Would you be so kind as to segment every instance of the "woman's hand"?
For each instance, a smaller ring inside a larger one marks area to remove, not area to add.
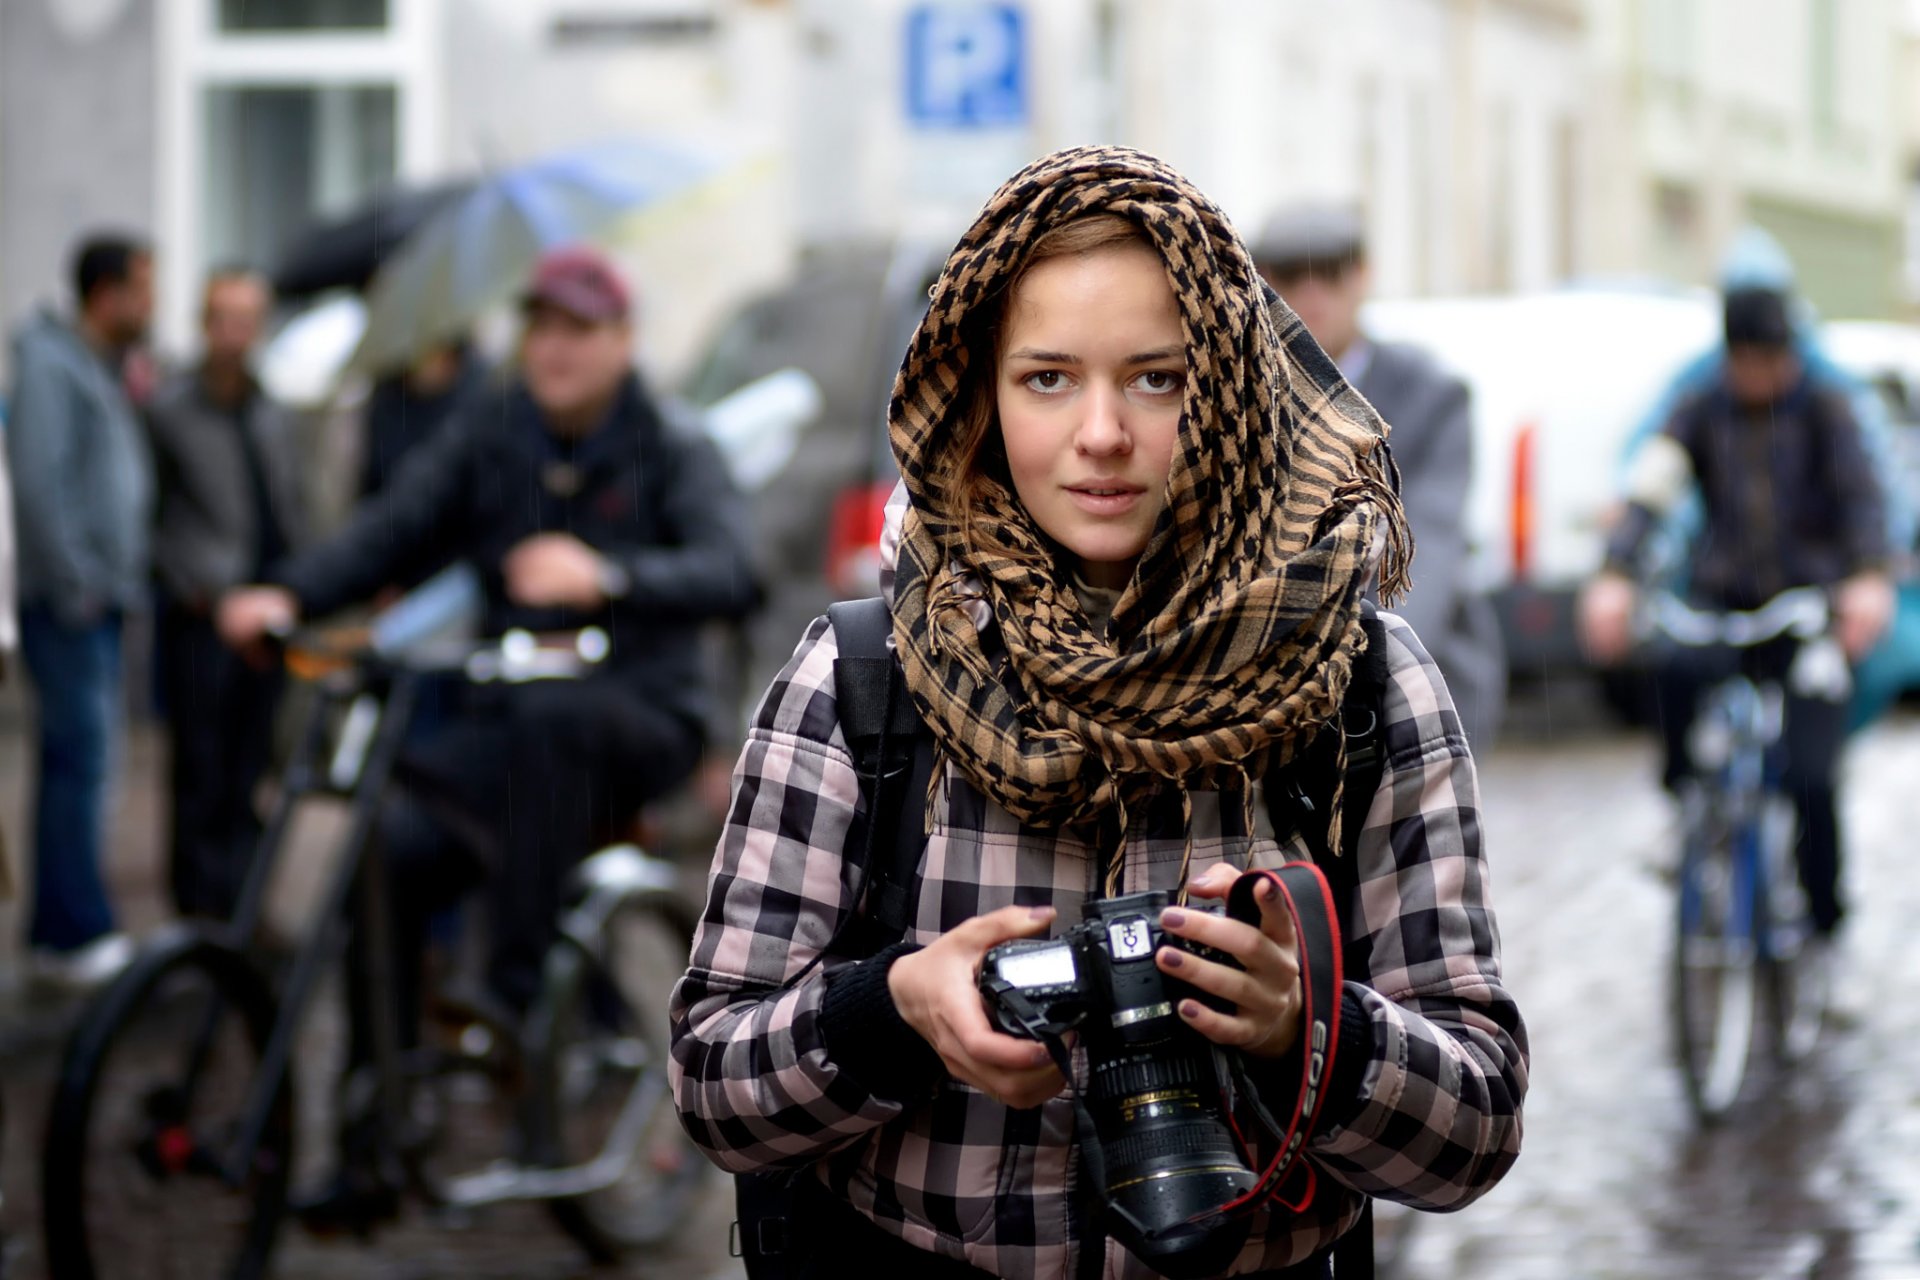
[[[888,983],[895,1003],[905,1021],[935,1049],[952,1075],[1015,1109],[1036,1107],[1059,1092],[1065,1081],[1040,1043],[995,1032],[989,1021],[976,983],[986,952],[1001,941],[1043,935],[1054,915],[1053,908],[1011,906],[968,920],[919,951],[899,957],[888,970]]]
[[[1297,940],[1291,916],[1279,899],[1276,885],[1268,878],[1257,886],[1255,896],[1261,911],[1260,927],[1208,913],[1169,908],[1162,913],[1162,926],[1168,933],[1224,951],[1243,967],[1236,969],[1165,946],[1155,956],[1160,970],[1203,991],[1231,1002],[1237,1013],[1226,1015],[1193,998],[1182,1000],[1179,1011],[1184,1021],[1209,1039],[1259,1058],[1280,1058],[1292,1047],[1299,1034],[1303,1006]],[[1199,876],[1189,886],[1192,897],[1225,899],[1242,873],[1222,863]]]

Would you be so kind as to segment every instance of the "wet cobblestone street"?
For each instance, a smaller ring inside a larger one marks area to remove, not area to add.
[[[1853,916],[1841,960],[1840,1009],[1817,1057],[1788,1074],[1763,1070],[1738,1112],[1722,1128],[1702,1134],[1688,1115],[1669,1046],[1666,986],[1672,890],[1665,876],[1671,812],[1653,784],[1652,747],[1639,739],[1596,727],[1590,714],[1513,737],[1482,768],[1509,981],[1530,1021],[1534,1058],[1525,1153],[1506,1183],[1462,1215],[1383,1215],[1383,1270],[1406,1280],[1556,1280],[1566,1276],[1606,1280],[1920,1280],[1920,838],[1920,721],[1906,716],[1871,732],[1851,753],[1847,789]],[[731,1187],[715,1178],[714,1191],[677,1246],[616,1272],[592,1271],[537,1208],[494,1211],[453,1230],[416,1215],[372,1244],[318,1243],[289,1226],[276,1273],[285,1280],[558,1280],[607,1275],[693,1280],[741,1274],[725,1256]],[[11,1280],[43,1280],[37,1198],[38,1147],[52,1068],[45,1038],[18,1038],[4,1065],[6,1225],[13,1237]],[[153,893],[151,799],[133,799],[122,816],[123,843],[115,880],[123,898]]]

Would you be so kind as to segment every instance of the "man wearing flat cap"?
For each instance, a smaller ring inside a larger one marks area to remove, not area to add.
[[[1330,205],[1301,205],[1282,210],[1271,219],[1254,246],[1255,263],[1353,385],[1392,427],[1391,444],[1402,478],[1402,497],[1416,544],[1412,592],[1396,609],[1410,622],[1438,664],[1458,706],[1463,726],[1476,751],[1490,746],[1504,709],[1506,674],[1504,647],[1491,603],[1467,584],[1468,539],[1464,501],[1472,478],[1474,442],[1467,387],[1417,347],[1374,340],[1362,328],[1359,316],[1370,286],[1362,221],[1354,210]]]
[[[717,451],[685,411],[654,398],[633,365],[634,305],[628,286],[608,260],[593,250],[567,247],[540,258],[524,296],[518,378],[503,390],[471,402],[407,457],[388,484],[332,540],[282,563],[270,585],[241,589],[222,601],[220,631],[236,648],[253,648],[269,630],[333,613],[392,584],[415,585],[458,560],[474,566],[484,587],[484,632],[605,630],[612,648],[601,669],[585,680],[470,688],[455,715],[402,760],[400,793],[388,796],[378,828],[399,926],[401,1014],[417,1015],[419,960],[427,918],[462,890],[488,883],[491,993],[511,1010],[524,1008],[534,992],[566,871],[599,842],[621,833],[640,805],[678,785],[696,767],[708,722],[699,634],[705,621],[740,615],[758,601],[746,543],[747,513]]]

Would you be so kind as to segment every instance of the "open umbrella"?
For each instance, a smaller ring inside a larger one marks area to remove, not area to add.
[[[458,335],[489,307],[505,299],[524,283],[538,255],[551,247],[606,237],[631,215],[691,191],[719,170],[715,156],[675,144],[644,140],[622,140],[550,156],[482,178],[469,193],[425,222],[381,268],[368,293],[368,328],[353,362],[361,369],[375,372],[400,366],[425,347]]]
[[[354,211],[314,223],[302,231],[283,254],[271,277],[277,294],[284,299],[303,299],[337,288],[364,290],[385,260],[420,226],[471,191],[474,182],[469,179],[418,187],[391,187],[377,193]]]

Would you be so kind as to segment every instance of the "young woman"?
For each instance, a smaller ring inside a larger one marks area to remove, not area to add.
[[[737,770],[731,815],[715,856],[705,917],[673,1003],[674,1084],[686,1129],[726,1169],[793,1168],[810,1226],[834,1242],[828,1275],[1138,1276],[1155,1273],[1087,1223],[1072,1093],[1042,1045],[992,1030],[975,983],[988,948],[1076,923],[1083,900],[1156,888],[1221,899],[1245,870],[1308,856],[1256,834],[1254,781],[1301,749],[1338,710],[1364,640],[1363,593],[1402,585],[1408,547],[1378,420],[1256,275],[1246,250],[1218,208],[1162,163],[1133,151],[1086,147],[1039,160],[1000,189],[952,253],[898,377],[889,422],[907,496],[890,593],[896,654],[940,754],[908,939],[870,958],[820,953],[852,906],[858,779],[836,718],[833,629],[816,621],[761,705]],[[1463,1206],[1494,1184],[1518,1154],[1526,1033],[1501,980],[1471,759],[1445,686],[1409,628],[1387,615],[1382,776],[1357,847],[1359,888],[1340,927],[1364,943],[1370,977],[1342,990],[1339,1047],[1307,1153],[1318,1187],[1305,1205],[1263,1204],[1225,1274],[1326,1274],[1325,1254],[1372,1194],[1435,1210]],[[1162,948],[1156,962],[1234,1009],[1180,1002],[1189,1026],[1255,1062],[1283,1059],[1302,1036],[1302,974],[1292,920],[1262,884],[1259,925],[1177,907],[1162,916],[1165,932],[1229,952],[1237,969]]]

